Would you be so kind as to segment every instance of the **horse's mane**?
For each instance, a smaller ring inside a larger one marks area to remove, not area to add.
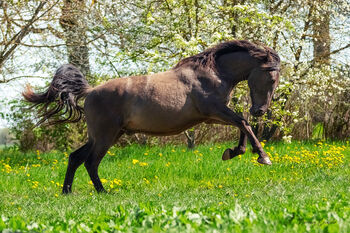
[[[193,56],[182,59],[174,68],[177,68],[188,65],[192,65],[201,67],[205,68],[209,68],[216,72],[217,72],[216,65],[216,61],[221,55],[233,52],[246,51],[253,57],[260,61],[263,69],[268,70],[279,70],[280,59],[276,51],[272,49],[261,43],[254,43],[244,40],[234,40],[221,43],[198,54]]]

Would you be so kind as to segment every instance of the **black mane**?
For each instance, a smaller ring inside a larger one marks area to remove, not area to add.
[[[182,66],[189,65],[199,66],[205,68],[209,68],[217,72],[216,66],[216,62],[217,58],[224,54],[233,52],[246,51],[253,57],[257,59],[261,62],[263,69],[268,70],[278,70],[280,63],[280,59],[276,51],[272,49],[261,43],[257,44],[244,40],[232,40],[234,41],[229,41],[219,44],[200,53],[196,55],[182,59],[174,68],[178,68]]]

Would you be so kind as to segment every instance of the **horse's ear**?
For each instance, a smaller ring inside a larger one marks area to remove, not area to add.
[[[267,50],[267,62],[271,62],[273,59],[272,55],[271,54],[270,50]]]
[[[266,50],[266,59],[265,63],[262,64],[261,67],[263,70],[275,70],[279,68],[275,66],[277,65],[275,64],[273,56],[271,55],[271,51],[267,49]]]

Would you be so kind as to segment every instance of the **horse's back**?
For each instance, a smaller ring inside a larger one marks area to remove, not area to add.
[[[146,76],[136,76],[111,80],[91,90],[86,98],[85,105],[85,112],[88,124],[96,124],[97,121],[110,121],[121,120],[125,129],[130,131],[150,133],[151,134],[171,134],[175,132],[183,130],[201,121],[198,116],[196,109],[190,95],[191,89],[189,85],[184,84],[174,71],[170,71]]]

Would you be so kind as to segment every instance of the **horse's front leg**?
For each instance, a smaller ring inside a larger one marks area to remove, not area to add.
[[[253,152],[258,154],[259,156],[257,160],[259,163],[264,164],[270,165],[272,164],[268,156],[264,151],[260,143],[257,138],[254,134],[251,127],[246,120],[235,113],[229,108],[225,105],[220,104],[216,103],[212,105],[208,104],[205,108],[205,113],[209,118],[227,123],[228,124],[237,126],[241,131],[242,133],[246,135],[250,142],[253,148]],[[244,135],[242,141],[242,146],[244,142]]]
[[[241,130],[240,133],[240,137],[238,145],[236,147],[235,146],[233,150],[229,148],[225,150],[222,156],[222,160],[228,160],[233,158],[239,155],[244,154],[246,150],[247,138],[246,134]]]

